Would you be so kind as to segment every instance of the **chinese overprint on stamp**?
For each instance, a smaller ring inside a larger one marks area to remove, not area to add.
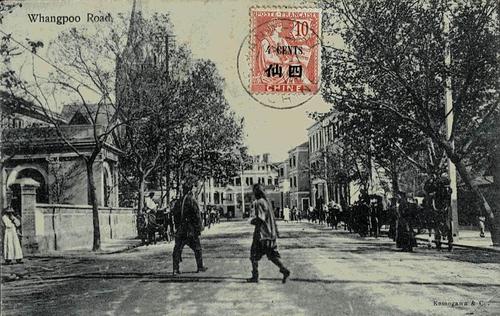
[[[300,8],[294,9],[286,8],[251,8],[250,16],[251,22],[250,46],[251,54],[250,60],[251,66],[250,92],[255,93],[264,93],[281,94],[285,93],[316,94],[319,88],[320,31],[321,23],[321,13],[319,9],[312,9]]]

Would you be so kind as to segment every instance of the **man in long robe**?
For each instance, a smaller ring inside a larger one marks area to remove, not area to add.
[[[282,282],[285,283],[290,274],[290,272],[283,264],[280,259],[281,257],[277,249],[277,242],[278,232],[273,212],[262,188],[261,184],[256,184],[253,188],[254,194],[256,199],[253,203],[253,208],[255,212],[255,217],[251,220],[251,224],[255,225],[252,244],[250,254],[250,258],[252,265],[252,277],[246,280],[249,282],[255,283],[259,280],[258,262],[265,254],[268,259],[281,269],[279,270],[283,275]]]

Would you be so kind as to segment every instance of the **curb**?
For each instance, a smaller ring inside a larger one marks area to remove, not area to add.
[[[122,253],[139,247],[143,245],[139,240],[138,242],[127,246],[117,250],[105,251],[93,251],[86,249],[78,250],[58,251],[54,251],[49,253],[41,254],[32,254],[24,256],[27,258],[60,258],[79,257],[87,255],[96,256]]]
[[[458,243],[454,243],[453,246],[456,247],[464,248],[468,249],[479,250],[483,251],[500,253],[500,248],[489,248],[477,246],[466,245]],[[421,241],[428,242],[428,239],[420,237],[416,237],[416,240]],[[443,246],[444,245],[448,245],[448,242],[446,241],[442,241]]]

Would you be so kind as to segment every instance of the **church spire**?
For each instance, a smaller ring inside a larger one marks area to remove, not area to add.
[[[134,39],[136,39],[139,34],[139,25],[141,17],[142,12],[142,8],[140,0],[133,0],[132,10],[131,12],[130,21],[127,40],[127,46],[131,46],[133,43]]]

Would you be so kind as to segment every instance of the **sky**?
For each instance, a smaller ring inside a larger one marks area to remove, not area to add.
[[[189,45],[195,58],[204,58],[212,60],[216,65],[221,76],[225,78],[225,95],[231,107],[237,115],[245,119],[245,142],[251,154],[270,153],[272,161],[280,161],[287,158],[289,150],[307,140],[307,128],[315,122],[307,116],[311,111],[327,112],[331,106],[324,102],[319,94],[300,107],[287,110],[277,110],[266,107],[252,99],[246,92],[238,78],[237,61],[238,51],[250,30],[250,20],[249,11],[252,6],[268,6],[271,1],[227,0],[172,0],[168,1],[152,0],[141,0],[140,4],[143,12],[146,16],[154,12],[169,12],[173,24],[177,43]],[[5,18],[0,28],[9,33],[15,38],[22,41],[27,38],[50,42],[62,31],[73,26],[77,27],[86,26],[87,13],[109,12],[113,16],[120,12],[130,14],[133,0],[103,0],[99,1],[83,0],[79,1],[63,0],[42,1],[28,0],[23,2],[23,7],[17,9]],[[27,15],[38,13],[49,15],[80,15],[82,20],[80,23],[61,25],[50,23],[31,23]],[[284,6],[302,6],[304,1],[276,1],[272,3]],[[34,64],[40,72],[49,72],[51,67],[38,59]],[[26,69],[31,61],[27,59],[23,62]],[[41,49],[40,55],[46,54],[46,49]]]

